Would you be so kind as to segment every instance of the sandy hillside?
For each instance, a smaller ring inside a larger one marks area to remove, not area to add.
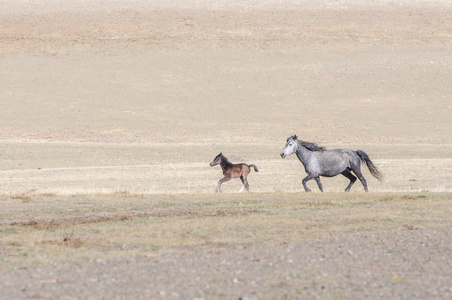
[[[2,147],[0,154],[0,187],[4,192],[35,190],[62,193],[132,190],[150,193],[185,192],[211,192],[221,173],[206,166],[220,150],[232,160],[258,164],[262,172],[252,180],[253,191],[298,191],[303,170],[294,157],[284,162],[278,156],[287,136],[296,133],[302,139],[330,147],[343,147],[364,150],[381,165],[387,180],[381,185],[371,179],[370,188],[375,191],[410,190],[451,191],[452,142],[451,101],[452,96],[451,15],[449,2],[388,2],[343,1],[327,3],[271,1],[261,4],[256,1],[224,2],[198,1],[194,3],[158,1],[119,1],[80,3],[75,1],[30,5],[24,1],[8,1],[0,3],[0,135]],[[325,184],[326,191],[341,191],[348,182],[345,178]]]
[[[257,1],[223,2],[200,1],[192,5],[181,2],[120,1],[80,3],[74,1],[32,5],[19,1],[8,1],[0,3],[0,63],[0,133],[2,148],[0,155],[0,185],[4,192],[35,190],[62,193],[132,190],[150,193],[185,192],[210,192],[221,175],[219,171],[208,168],[207,164],[220,150],[232,160],[258,164],[262,172],[252,180],[253,191],[299,191],[300,178],[304,173],[296,158],[284,162],[278,156],[287,136],[297,133],[300,138],[327,146],[366,150],[386,174],[386,181],[381,185],[371,179],[371,191],[410,190],[450,191],[452,179],[451,100],[451,6],[445,2],[405,2],[398,4],[387,2],[344,1],[313,4],[306,0],[293,5],[280,0],[258,5]],[[334,179],[325,184],[326,191],[341,191],[347,183],[346,179]],[[236,190],[241,186],[231,186],[231,191]]]

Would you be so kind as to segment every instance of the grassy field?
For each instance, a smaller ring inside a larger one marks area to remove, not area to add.
[[[279,1],[236,0],[224,1],[142,0],[40,1],[0,1],[0,281],[1,299],[60,298],[73,295],[80,298],[160,298],[171,295],[194,299],[236,299],[245,292],[251,299],[286,298],[421,299],[450,296],[450,228],[452,224],[452,90],[452,26],[452,7],[450,1],[403,0]],[[363,149],[386,176],[381,184],[364,169],[370,193],[366,194],[358,181],[348,194],[343,192],[349,181],[342,176],[321,179],[326,193],[320,194],[314,181],[307,183],[314,193],[304,193],[301,183],[305,170],[294,155],[282,160],[279,154],[289,135],[330,148]],[[238,179],[223,184],[223,194],[213,193],[222,174],[219,167],[209,167],[209,163],[220,151],[234,163],[256,164],[260,171],[249,174],[250,193],[235,194],[242,187]]]
[[[3,197],[0,202],[1,268],[21,267],[52,263],[64,264],[103,259],[157,256],[164,253],[184,251],[187,246],[219,248],[229,245],[244,246],[270,245],[343,236],[361,232],[395,230],[413,230],[451,225],[452,219],[452,193],[446,193],[323,193],[283,193],[211,194],[143,195],[124,192],[115,194],[59,196],[50,194],[26,194]]]

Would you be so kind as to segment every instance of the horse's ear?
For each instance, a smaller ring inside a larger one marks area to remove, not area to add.
[[[297,140],[297,135],[294,135],[293,138],[295,140]]]

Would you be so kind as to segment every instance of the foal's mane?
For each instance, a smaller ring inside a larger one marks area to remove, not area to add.
[[[225,162],[230,163],[230,162],[226,156],[222,155],[221,156],[222,160]]]
[[[300,140],[298,140],[299,144],[307,149],[311,151],[325,151],[326,149],[325,147],[319,146],[317,144]]]
[[[228,159],[228,158],[221,153],[221,161],[227,165],[233,165]]]

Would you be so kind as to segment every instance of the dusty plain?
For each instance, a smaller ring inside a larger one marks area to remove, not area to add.
[[[179,1],[61,1],[48,2],[0,1],[0,290],[2,299],[100,299],[145,299],[152,298],[195,299],[378,299],[446,299],[452,297],[452,4],[448,1]],[[386,176],[381,184],[364,171],[371,193],[366,194],[358,181],[349,195],[342,192],[348,181],[340,177],[322,179],[325,193],[320,194],[314,182],[307,183],[315,193],[304,194],[301,182],[305,171],[294,155],[283,160],[278,156],[288,136],[292,135],[331,148],[364,149]],[[232,161],[257,164],[260,173],[250,173],[250,193],[236,194],[242,184],[237,180],[223,184],[223,194],[213,194],[222,171],[207,164],[221,151]]]

